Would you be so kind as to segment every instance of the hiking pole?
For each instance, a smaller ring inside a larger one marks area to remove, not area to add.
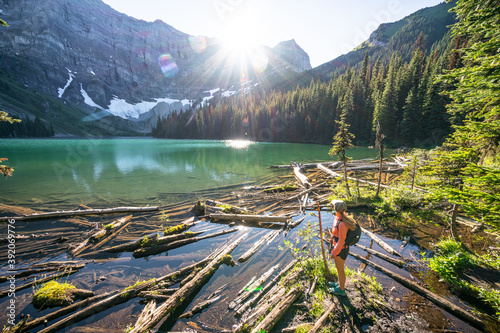
[[[325,251],[324,244],[322,227],[321,214],[321,210],[319,202],[317,202],[318,209],[319,225],[319,229],[320,239],[322,254],[326,272],[326,276],[328,280],[332,280],[332,275],[330,272],[327,261]]]

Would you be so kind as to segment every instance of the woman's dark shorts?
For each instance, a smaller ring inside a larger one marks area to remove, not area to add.
[[[346,260],[347,257],[349,253],[349,247],[342,249],[338,256],[344,260]]]

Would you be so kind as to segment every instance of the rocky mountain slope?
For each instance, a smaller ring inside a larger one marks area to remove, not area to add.
[[[40,104],[46,98],[57,104],[57,98],[63,103],[59,107],[66,108],[71,106],[97,122],[108,122],[112,133],[114,128],[125,128],[147,133],[158,116],[190,105],[199,98],[208,100],[217,87],[219,93],[231,94],[238,91],[242,75],[241,69],[221,61],[222,46],[214,39],[190,36],[161,21],[149,22],[138,20],[118,12],[99,0],[68,1],[64,0],[0,0],[1,16],[10,26],[0,28],[0,63],[2,83],[6,90],[15,81],[17,90],[25,89],[40,96]],[[284,70],[298,72],[311,68],[308,55],[293,40],[281,43],[274,48],[262,48],[266,58],[265,71],[248,70],[244,73],[246,81],[254,84],[265,78],[266,74]],[[23,101],[2,99],[0,107],[14,114],[28,113],[32,116],[37,115],[47,122],[54,123],[56,132],[71,133],[71,125],[63,130],[57,124],[58,113],[47,106],[37,109],[35,101],[31,101],[38,112],[22,110]],[[129,120],[124,122],[111,115]]]

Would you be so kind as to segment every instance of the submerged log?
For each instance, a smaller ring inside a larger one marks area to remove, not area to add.
[[[241,317],[247,309],[256,305],[262,295],[266,294],[271,288],[273,288],[280,278],[286,274],[298,261],[294,259],[285,267],[270,281],[266,285],[263,289],[257,291],[252,298],[248,301],[242,304],[236,311],[235,315]]]
[[[224,211],[224,213],[239,214],[251,214],[246,209],[236,206],[221,202],[213,200],[207,200],[206,199],[205,204],[214,207],[220,207],[228,211]]]
[[[195,217],[192,217],[185,220],[179,224],[174,226],[166,227],[164,231],[164,236],[166,236],[180,233],[184,231],[201,222],[202,221],[195,221]]]
[[[316,185],[308,189],[304,190],[297,194],[291,197],[285,199],[282,201],[291,201],[297,199],[310,192],[317,189],[322,187],[322,186],[326,185],[326,182],[322,182],[322,183]]]
[[[17,221],[22,221],[51,218],[58,217],[77,216],[84,215],[107,214],[123,213],[128,212],[148,212],[158,210],[160,206],[153,206],[151,207],[119,207],[103,209],[87,209],[83,210],[63,211],[51,212],[37,213],[33,214],[14,217],[0,217],[0,222],[6,222],[11,219],[15,219]]]
[[[293,303],[303,294],[302,290],[298,287],[295,287],[286,294],[284,299],[272,309],[270,313],[251,331],[252,333],[269,332],[278,322]]]
[[[145,236],[136,240],[126,243],[103,249],[99,251],[85,254],[88,255],[104,252],[128,252],[133,251],[141,247],[165,244],[180,240],[196,237],[204,232],[187,232],[185,233],[176,234],[168,236],[158,237],[158,234],[154,234],[150,236]]]
[[[245,301],[256,291],[260,288],[261,288],[265,281],[267,281],[272,274],[278,269],[279,265],[278,263],[277,265],[273,266],[269,269],[260,277],[254,282],[247,287],[244,292],[228,305],[229,309],[233,310],[238,307],[241,303]]]
[[[217,232],[200,237],[187,238],[168,243],[156,245],[153,244],[153,246],[145,248],[139,248],[133,252],[133,256],[136,258],[144,257],[149,255],[153,255],[159,253],[173,249],[189,244],[200,241],[206,239],[216,237],[230,233],[235,232],[239,230],[240,229],[236,228],[225,230]]]
[[[105,225],[100,229],[95,232],[89,237],[83,241],[71,251],[71,254],[75,256],[77,255],[90,246],[89,243],[94,243],[98,241],[107,235],[113,234],[114,230],[122,226],[132,218],[132,214],[128,216],[124,217],[112,222],[109,224]],[[94,246],[94,248],[104,243],[102,241]]]
[[[400,268],[403,268],[405,263],[404,261],[392,258],[384,254],[374,250],[366,247],[359,244],[355,244],[355,246],[382,259],[395,265]]]
[[[407,288],[426,298],[438,306],[464,321],[479,329],[484,330],[485,326],[485,322],[481,319],[454,304],[442,297],[430,291],[414,282],[391,271],[363,257],[353,253],[350,253],[350,255],[366,264],[371,266],[395,280]]]
[[[165,316],[169,314],[182,304],[184,300],[192,294],[213,275],[225,256],[230,254],[243,240],[248,235],[244,234],[230,244],[224,247],[224,250],[212,259],[210,263],[195,276],[192,280],[182,287],[176,292],[166,301],[149,314],[143,317],[140,323],[138,321],[129,333],[142,333],[147,332],[162,320]]]
[[[113,224],[104,225],[105,231],[106,229],[106,234],[104,235],[102,240],[101,240],[90,249],[96,249],[96,248],[101,246],[105,243],[112,239],[113,237],[117,235],[123,230],[131,224],[132,215],[128,215],[130,216],[125,217],[114,222],[111,223]],[[100,239],[96,239],[97,242]]]
[[[402,255],[400,254],[393,248],[373,233],[361,227],[362,232],[366,234],[369,237],[376,243],[384,249],[384,250],[393,255],[395,255],[399,257],[402,257]]]
[[[286,294],[287,289],[286,286],[295,283],[298,276],[303,270],[300,269],[288,275],[283,279],[283,283],[276,284],[265,293],[260,300],[255,308],[251,312],[249,316],[241,321],[237,327],[234,332],[248,332],[248,328],[255,326],[259,320],[264,316],[282,300]]]
[[[239,220],[243,220],[247,222],[273,222],[286,223],[289,219],[288,217],[280,216],[253,215],[233,214],[210,214],[210,219],[215,220],[228,220],[232,221]]]
[[[97,295],[75,303],[50,313],[46,315],[32,320],[27,322],[23,327],[23,331],[26,331],[41,325],[46,322],[51,321],[74,311],[99,301],[103,299],[111,296],[117,293],[117,291],[113,291],[99,295]],[[18,331],[11,329],[10,333],[11,332],[18,332]]]
[[[175,278],[186,274],[196,268],[205,265],[210,259],[206,258],[199,262],[182,268],[176,271],[155,279],[149,281],[125,288],[121,291],[110,296],[98,302],[94,303],[71,315],[38,332],[41,333],[55,332],[86,318],[110,308],[114,306],[125,302],[137,296],[141,291],[146,290],[158,283],[166,280]]]
[[[86,265],[82,265],[80,266],[76,266],[72,267],[69,271],[66,271],[59,273],[43,278],[18,286],[15,287],[14,292],[28,288],[38,284],[65,276],[76,273],[79,270],[85,266]],[[2,291],[0,291],[0,298],[2,298],[6,296],[13,291],[9,287],[9,289]]]
[[[217,301],[221,298],[221,296],[217,296],[217,297],[212,298],[202,302],[198,304],[191,310],[179,316],[180,319],[189,318],[205,309]]]
[[[238,258],[237,262],[243,263],[245,262],[256,253],[259,248],[272,239],[278,235],[281,231],[279,230],[275,230],[268,233],[253,245],[251,248]]]

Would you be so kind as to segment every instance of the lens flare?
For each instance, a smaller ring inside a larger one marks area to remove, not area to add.
[[[188,38],[192,49],[197,53],[200,54],[204,52],[206,48],[206,38],[202,36],[191,36]]]
[[[170,54],[161,54],[158,59],[158,63],[164,76],[168,78],[173,78],[178,72],[179,71],[174,59]]]

